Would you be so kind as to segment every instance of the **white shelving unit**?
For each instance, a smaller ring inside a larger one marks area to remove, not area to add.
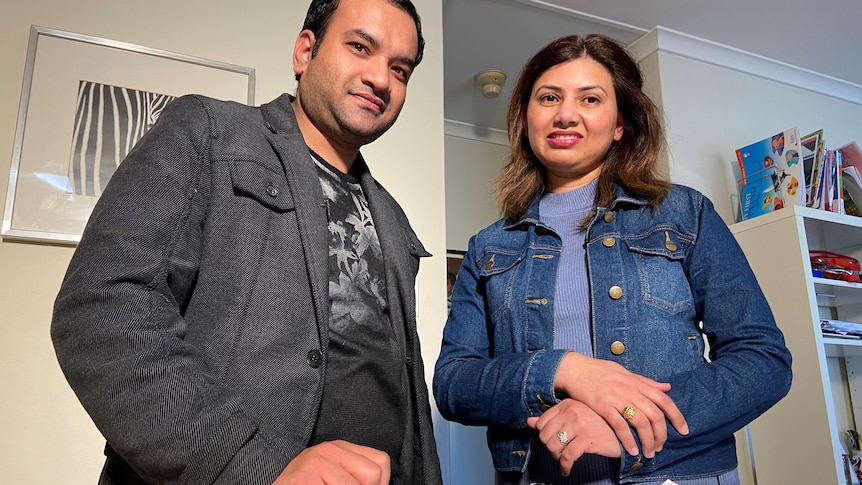
[[[837,214],[803,207],[794,206],[732,225],[731,230],[742,247],[771,307],[793,357],[793,382],[789,395],[750,425],[751,444],[755,477],[758,484],[802,485],[860,483],[848,477],[844,464],[843,431],[850,428],[862,429],[862,341],[823,336],[820,330],[820,318],[862,322],[862,284],[813,277],[808,254],[809,250],[828,250],[862,259],[862,218]]]

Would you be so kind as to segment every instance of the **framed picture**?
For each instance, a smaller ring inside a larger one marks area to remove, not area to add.
[[[4,239],[76,244],[103,188],[130,149],[152,125],[169,102],[179,96],[193,93],[252,105],[254,101],[255,69],[127,43],[32,25],[28,47],[4,214],[0,234]]]
[[[447,252],[447,299],[451,297],[451,293],[458,276],[466,251],[449,249]],[[451,305],[451,298],[448,303]]]

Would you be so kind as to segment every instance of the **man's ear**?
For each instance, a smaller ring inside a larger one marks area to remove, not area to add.
[[[315,36],[311,31],[306,29],[300,32],[300,33],[296,40],[293,55],[293,69],[295,74],[302,75],[305,71],[312,57],[312,53],[315,42]]]

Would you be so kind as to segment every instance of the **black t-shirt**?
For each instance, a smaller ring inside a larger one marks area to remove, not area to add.
[[[311,438],[311,444],[340,439],[382,450],[390,455],[395,476],[407,424],[407,380],[403,334],[394,329],[389,318],[384,261],[379,240],[366,199],[356,177],[340,172],[315,155],[328,218],[329,236],[329,295],[331,311],[324,390],[317,422]]]

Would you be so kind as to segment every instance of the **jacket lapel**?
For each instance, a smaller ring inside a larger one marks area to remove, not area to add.
[[[309,150],[296,123],[291,103],[293,98],[289,95],[285,94],[271,102],[261,106],[264,122],[270,131],[267,135],[267,139],[280,160],[296,207],[296,214],[300,235],[306,258],[306,265],[311,282],[313,300],[322,341],[324,346],[328,345],[329,299],[328,292],[329,279],[328,272],[328,231],[326,212],[323,203],[324,197],[318,179],[318,174]]]
[[[398,301],[407,306],[411,306],[413,293],[412,278],[407,272],[408,265],[404,264],[403,255],[408,254],[407,244],[397,218],[392,209],[380,192],[380,189],[365,165],[361,155],[355,163],[362,164],[360,183],[369,204],[383,255],[387,281],[386,282],[389,292],[396,291],[400,298],[388,298],[393,311],[390,316],[393,320],[393,324],[404,325],[404,308],[400,308],[395,305]]]

